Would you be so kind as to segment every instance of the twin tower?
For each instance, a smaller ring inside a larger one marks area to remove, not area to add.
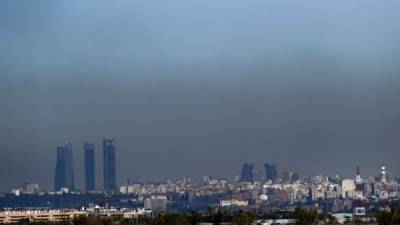
[[[58,191],[66,187],[69,191],[75,191],[75,186],[74,179],[73,160],[72,145],[70,142],[66,145],[57,147],[57,156],[54,186],[55,191]],[[104,186],[104,190],[112,191],[117,189],[116,180],[116,168],[115,145],[115,141],[111,139],[103,139],[103,152]],[[85,143],[84,146],[85,179],[85,191],[91,191],[95,190],[95,144]]]

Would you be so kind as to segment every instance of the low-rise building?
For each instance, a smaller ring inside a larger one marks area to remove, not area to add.
[[[233,206],[244,207],[248,205],[248,201],[246,200],[230,199],[228,200],[221,200],[220,202],[220,206],[223,207],[229,207]]]

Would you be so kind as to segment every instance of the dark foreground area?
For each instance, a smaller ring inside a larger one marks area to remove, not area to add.
[[[127,219],[107,218],[82,216],[74,218],[72,221],[56,222],[32,222],[21,220],[16,224],[43,225],[200,225],[198,224],[208,225],[212,224],[219,225],[266,225],[266,220],[278,220],[280,216],[279,214],[273,211],[267,214],[259,215],[249,212],[240,211],[240,212],[231,213],[221,212],[210,212],[205,215],[194,213],[165,214],[154,218],[146,217],[134,219]],[[326,216],[320,213],[299,208],[298,207],[295,211],[287,215],[292,222],[289,223],[296,225],[339,224],[337,220],[331,215]],[[400,207],[396,206],[389,211],[376,212],[375,217],[377,221],[371,222],[364,222],[360,219],[356,218],[351,221],[346,221],[345,224],[367,224],[390,225],[400,225]],[[280,223],[271,223],[277,225]]]

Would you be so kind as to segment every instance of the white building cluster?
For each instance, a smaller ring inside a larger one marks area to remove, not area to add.
[[[105,218],[107,217],[114,218],[129,219],[140,218],[152,215],[152,211],[147,209],[142,208],[136,209],[111,209],[101,208],[97,206],[92,208],[77,210],[66,209],[62,210],[20,210],[0,211],[0,224],[18,223],[22,221],[37,222],[66,222],[70,221],[76,217],[82,216],[97,217]]]

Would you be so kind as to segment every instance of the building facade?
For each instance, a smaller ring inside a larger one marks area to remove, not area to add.
[[[63,188],[67,188],[70,192],[71,191],[75,190],[74,176],[73,167],[73,160],[72,145],[70,142],[65,146],[61,146],[57,147],[57,155],[56,168],[54,186],[54,190],[58,191]]]
[[[244,163],[242,168],[241,177],[241,182],[253,182],[254,180],[254,165],[251,163]]]
[[[264,164],[265,174],[265,179],[268,180],[275,181],[278,177],[278,173],[276,165],[267,163]]]
[[[22,188],[22,193],[27,194],[35,194],[39,193],[39,184],[33,183],[25,183]]]
[[[104,139],[103,142],[103,153],[104,181],[104,189],[107,190],[112,191],[116,190],[117,187],[116,182],[116,166],[115,145],[115,141],[111,139]]]
[[[91,191],[95,190],[95,144],[87,143],[85,143],[84,146],[84,151],[85,171],[85,190],[87,191]]]

